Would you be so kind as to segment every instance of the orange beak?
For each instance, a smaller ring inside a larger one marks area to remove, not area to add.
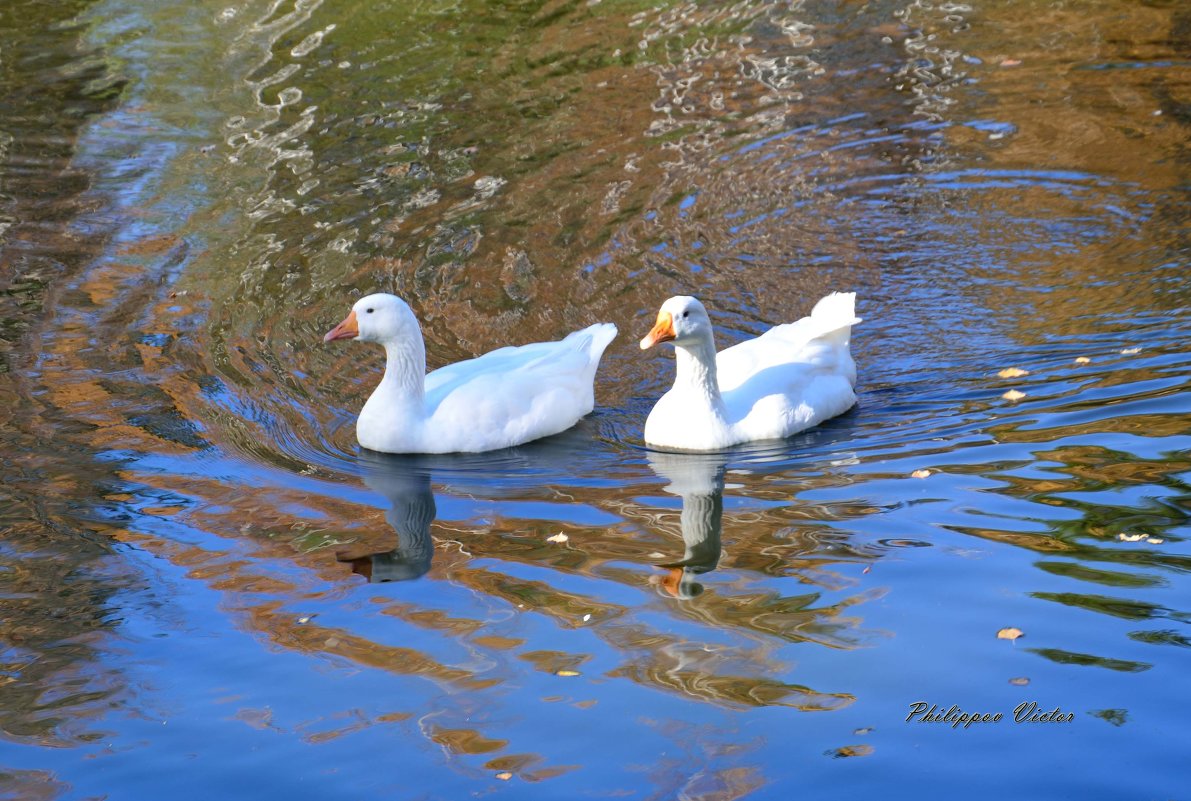
[[[330,342],[335,340],[350,339],[357,337],[359,333],[357,319],[353,309],[345,319],[326,334],[323,339],[324,342]]]
[[[661,583],[664,589],[673,597],[678,598],[679,596],[683,574],[683,570],[678,567],[669,567],[666,576],[662,579]]]
[[[659,343],[674,340],[676,335],[673,325],[672,315],[666,311],[660,311],[654,326],[647,336],[640,341],[640,349],[645,350]]]

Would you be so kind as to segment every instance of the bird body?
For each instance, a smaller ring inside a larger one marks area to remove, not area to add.
[[[809,317],[776,327],[716,354],[711,324],[703,305],[691,296],[670,297],[662,307],[653,330],[640,342],[643,349],[668,340],[676,347],[676,374],[673,387],[659,399],[645,422],[644,439],[650,446],[678,450],[707,451],[721,450],[745,442],[784,438],[845,412],[855,404],[856,367],[849,350],[851,326],[859,321],[854,312],[855,293],[834,293],[820,300]]]
[[[610,323],[595,324],[557,341],[503,348],[426,373],[425,349],[420,327],[410,307],[398,297],[381,293],[359,299],[346,319],[324,337],[324,341],[353,338],[383,344],[387,358],[384,376],[360,412],[356,428],[359,445],[370,450],[391,453],[481,452],[514,446],[567,430],[594,408],[594,376],[603,352],[616,334],[616,327]]]

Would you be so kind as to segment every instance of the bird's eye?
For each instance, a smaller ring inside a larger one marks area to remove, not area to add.
[[[369,308],[365,311],[368,313],[373,313],[374,309],[373,308]]]
[[[681,316],[682,318],[686,318],[689,317],[689,311],[684,311]]]

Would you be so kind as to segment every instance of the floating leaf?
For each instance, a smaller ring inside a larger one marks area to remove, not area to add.
[[[1126,709],[1105,709],[1101,710],[1093,710],[1090,714],[1115,726],[1121,726],[1128,722],[1128,713]]]
[[[1141,351],[1141,347],[1134,347],[1130,348],[1121,349],[1120,353],[1124,355],[1135,355]]]
[[[1126,542],[1136,542],[1147,538],[1147,534],[1126,534],[1122,532],[1118,534],[1118,540]]]
[[[561,677],[575,677],[581,675],[578,671],[571,670],[567,669],[561,669],[557,671],[556,670],[555,675]]]
[[[1027,677],[1014,677],[1009,680],[1009,683],[1016,686],[1025,686],[1030,683],[1030,679]]]
[[[560,543],[567,542],[569,539],[568,535],[560,532],[560,533],[554,535],[547,538],[547,542]]]
[[[931,475],[932,471],[928,469],[919,469],[912,472],[911,476],[915,478],[925,478]]]
[[[846,746],[826,751],[825,755],[835,758],[841,758],[858,757],[871,755],[875,750],[872,746],[865,744]]]
[[[997,633],[997,638],[1002,639],[1006,639],[1012,641],[1024,636],[1024,632],[1017,628],[1011,627],[1001,629]]]
[[[1081,365],[1090,363],[1091,359],[1087,357],[1083,356],[1079,356],[1074,359],[1074,362]]]
[[[1010,390],[1002,394],[1002,398],[1011,401],[1017,401],[1026,396],[1026,393],[1016,390]]]
[[[1150,544],[1163,544],[1165,541],[1161,538],[1157,538],[1151,537],[1147,538],[1146,542]]]
[[[511,772],[505,771],[506,772],[496,773],[495,778],[503,781],[507,781],[511,779],[513,775]]]
[[[1000,378],[1014,378],[1029,375],[1029,371],[1014,367],[1001,369],[997,374]]]

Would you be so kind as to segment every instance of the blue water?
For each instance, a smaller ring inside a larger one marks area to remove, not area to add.
[[[1177,56],[1182,11],[1121,4],[1038,15],[1032,6],[740,5],[418,6],[337,2],[202,4],[170,9],[106,0],[67,8],[27,5],[0,17],[0,84],[14,111],[0,127],[3,400],[0,513],[0,798],[33,799],[468,797],[714,799],[973,797],[1178,798],[1188,785],[1190,486],[1191,251],[1186,237],[1184,59]],[[402,293],[422,319],[431,367],[511,343],[553,338],[600,319],[620,326],[597,379],[597,410],[569,433],[516,449],[472,456],[380,457],[356,448],[353,420],[380,373],[382,354],[361,344],[320,342],[361,292]],[[721,347],[801,315],[830,290],[858,292],[856,408],[792,439],[703,456],[653,453],[641,442],[642,421],[673,375],[669,354],[635,347],[667,295],[694,292],[708,304]],[[1002,719],[965,726],[909,717],[918,704]],[[1014,709],[1033,704],[1063,721],[1014,721]]]

